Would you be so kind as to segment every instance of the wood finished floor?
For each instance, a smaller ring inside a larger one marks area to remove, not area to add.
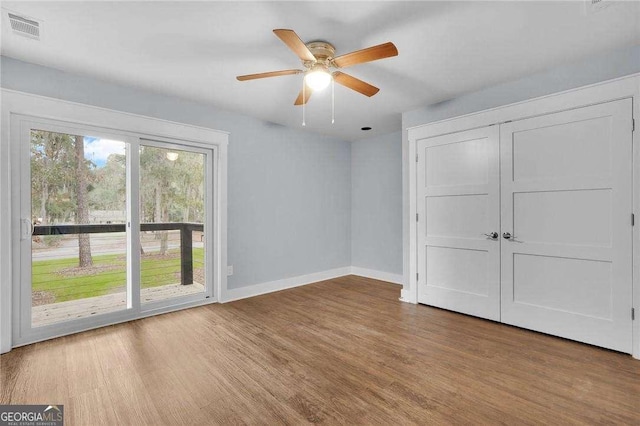
[[[640,424],[640,362],[630,356],[425,306],[410,305],[398,301],[400,287],[378,281],[350,276],[227,304],[201,307],[69,336],[16,349],[0,358],[0,403],[65,404],[66,425],[187,424],[301,424],[309,422],[331,424]]]

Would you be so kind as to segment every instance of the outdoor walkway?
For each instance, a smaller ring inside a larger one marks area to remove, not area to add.
[[[72,319],[81,318],[117,311],[126,308],[126,293],[121,292],[107,295],[76,300],[42,305],[32,307],[32,323],[33,327],[38,327]],[[142,303],[155,301],[199,293],[204,291],[204,286],[198,283],[194,283],[190,285],[174,284],[156,287],[141,289],[141,299]]]

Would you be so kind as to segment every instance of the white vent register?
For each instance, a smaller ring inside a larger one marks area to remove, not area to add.
[[[40,22],[27,18],[18,15],[10,12],[8,12],[8,16],[11,27],[14,33],[23,36],[37,40],[41,39],[40,38]]]

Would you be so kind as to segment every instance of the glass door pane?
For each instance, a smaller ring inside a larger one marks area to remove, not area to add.
[[[163,144],[150,142],[140,146],[140,215],[141,285],[140,298],[142,304],[181,297],[204,296],[206,291],[205,232],[206,153],[184,147],[178,149]]]
[[[32,226],[31,249],[31,326],[36,327],[127,309],[127,187],[126,154],[127,146],[125,142],[97,137],[40,130],[30,130],[31,217]]]

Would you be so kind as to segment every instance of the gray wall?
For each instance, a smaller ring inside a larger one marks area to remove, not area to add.
[[[228,159],[228,263],[234,266],[234,275],[228,279],[228,288],[236,288],[350,265],[351,201],[350,142],[288,128],[234,113],[222,111],[207,105],[157,94],[2,57],[0,73],[2,87],[132,113],[222,130],[230,132]]]
[[[234,264],[234,276],[229,277],[229,287],[233,288],[350,265],[401,274],[398,257],[408,242],[408,229],[404,228],[400,186],[407,200],[406,185],[402,185],[399,139],[406,145],[406,131],[363,140],[351,143],[279,126],[205,105],[67,73],[2,57],[0,78],[3,87],[124,111],[223,130],[231,132],[229,152],[229,264]],[[435,121],[610,79],[640,71],[640,45],[602,55],[489,88],[448,101],[403,113],[403,128]]]
[[[402,133],[398,131],[390,134],[352,142],[351,147],[351,207],[352,211],[351,234],[351,259],[354,266],[402,275],[402,165],[401,161],[402,151]]]
[[[403,113],[403,129],[414,126],[445,119],[546,95],[603,81],[635,73],[640,71],[640,45],[614,51],[539,73],[514,81],[491,87],[450,100],[438,103]]]

